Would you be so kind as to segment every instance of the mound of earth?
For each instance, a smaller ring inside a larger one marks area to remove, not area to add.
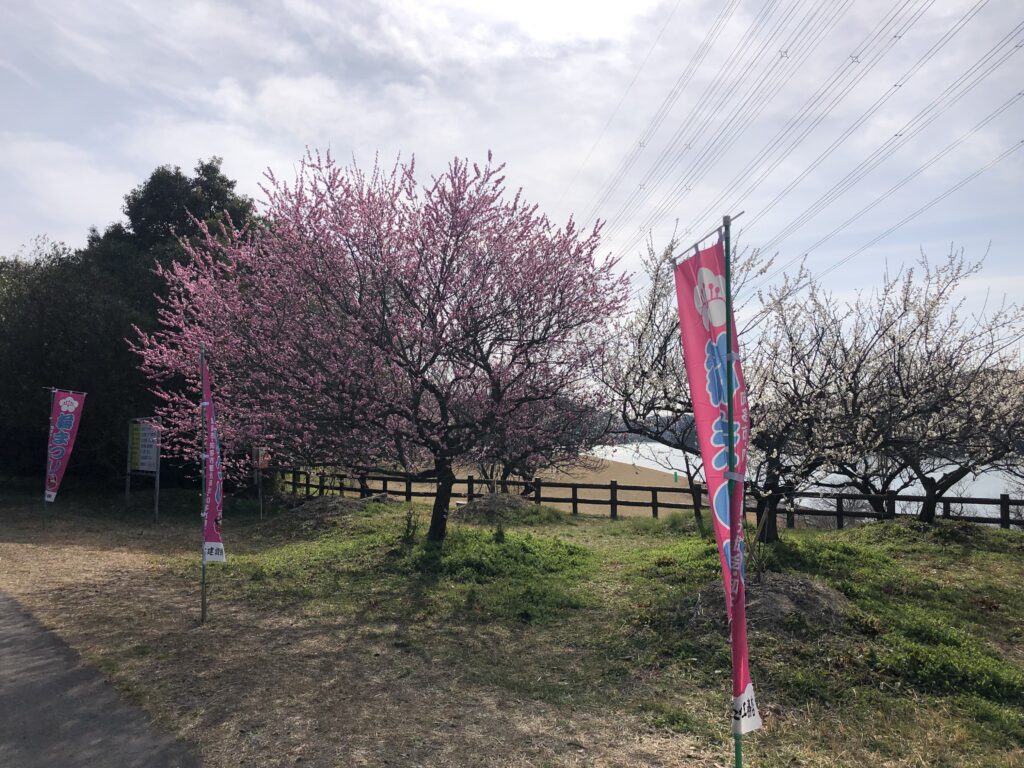
[[[261,524],[259,530],[262,535],[277,536],[301,539],[338,525],[341,519],[365,508],[368,503],[387,503],[391,501],[382,494],[361,499],[330,496],[289,499],[285,497],[286,508],[279,514]]]
[[[501,493],[483,495],[449,513],[451,518],[472,522],[492,524],[500,522],[505,523],[532,516],[535,512],[536,505],[531,501],[521,496]]]
[[[783,635],[819,634],[834,631],[841,626],[849,607],[849,601],[835,589],[806,577],[775,573],[768,573],[758,582],[749,581],[746,585],[748,628]],[[720,580],[704,587],[698,594],[693,615],[694,623],[714,626],[727,633],[727,626],[723,586]]]

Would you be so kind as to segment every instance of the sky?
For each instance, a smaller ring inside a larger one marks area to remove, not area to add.
[[[922,251],[939,258],[955,246],[973,258],[988,253],[984,272],[967,286],[974,294],[1019,295],[1024,287],[1020,244],[1024,231],[1024,151],[1010,151],[1024,139],[1024,9],[1017,0],[634,0],[630,3],[571,0],[520,0],[514,3],[426,0],[339,2],[280,0],[262,2],[115,0],[4,3],[0,14],[0,256],[21,253],[38,234],[81,247],[91,225],[101,228],[121,218],[122,197],[160,164],[192,168],[198,159],[218,155],[241,191],[258,199],[265,169],[287,177],[309,147],[364,165],[414,156],[424,179],[456,156],[505,162],[508,182],[557,222],[606,220],[603,250],[619,257],[622,270],[637,272],[648,240],[661,250],[674,233],[686,244],[716,227],[723,214],[744,212],[735,224],[741,245],[764,249],[781,269],[805,261],[839,295],[870,287]],[[981,169],[985,171],[866,249],[868,244]]]

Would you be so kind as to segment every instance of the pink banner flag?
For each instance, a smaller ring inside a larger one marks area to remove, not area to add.
[[[47,462],[44,498],[45,502],[54,502],[60,486],[75,442],[86,395],[85,393],[60,390],[53,390],[47,451]]]
[[[204,457],[204,490],[203,523],[204,535],[203,562],[224,562],[226,558],[221,532],[223,513],[223,473],[220,444],[216,418],[216,412],[212,396],[209,371],[204,359],[202,366],[202,410],[205,434]]]
[[[695,423],[723,573],[732,644],[733,680],[733,733],[742,734],[761,727],[748,665],[743,569],[744,555],[743,518],[745,474],[749,433],[749,413],[734,323],[731,348],[734,353],[731,360],[727,357],[725,259],[723,244],[719,243],[681,262],[675,267],[675,281],[685,364],[693,404]],[[733,400],[733,438],[735,453],[734,485],[731,500],[729,490],[727,395]],[[733,365],[731,394],[726,393],[726,365]]]

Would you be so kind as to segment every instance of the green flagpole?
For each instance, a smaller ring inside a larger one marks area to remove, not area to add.
[[[731,511],[734,481],[731,476],[735,471],[736,467],[734,421],[732,344],[733,324],[731,286],[731,246],[730,237],[731,217],[726,214],[723,218],[723,231],[725,267],[726,331],[726,376],[727,420],[727,450],[729,477],[727,481],[729,505]],[[734,732],[735,768],[742,768],[742,735]],[[730,516],[730,529],[732,529]],[[732,544],[730,537],[730,549]]]

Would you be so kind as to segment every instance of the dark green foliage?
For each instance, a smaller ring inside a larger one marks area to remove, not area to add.
[[[126,340],[135,338],[135,327],[151,330],[157,325],[155,296],[163,285],[153,272],[155,264],[167,265],[186,256],[177,237],[193,237],[199,230],[188,214],[213,225],[227,212],[238,225],[252,218],[253,202],[234,193],[234,183],[220,172],[220,158],[200,162],[191,178],[176,167],[162,166],[124,199],[127,222],[111,224],[102,233],[93,229],[84,248],[74,252],[62,245],[39,241],[26,258],[0,260],[0,371],[0,471],[21,474],[41,473],[44,457],[50,386],[87,391],[88,397],[69,471],[69,481],[77,473],[101,480],[123,479],[128,419],[152,414],[155,403]]]

